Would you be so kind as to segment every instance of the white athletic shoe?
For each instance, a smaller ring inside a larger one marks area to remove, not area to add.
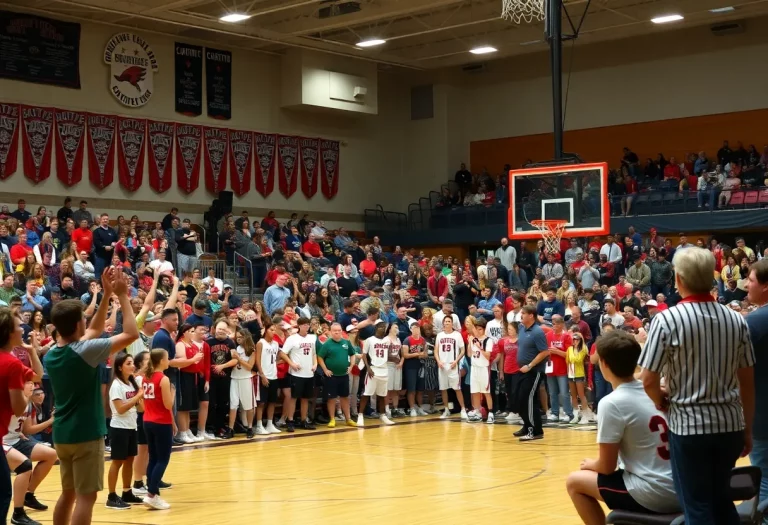
[[[417,417],[418,414],[415,408],[411,408],[413,409],[410,409],[409,416],[412,417]]]
[[[146,487],[143,483],[141,487],[136,487],[134,485],[131,489],[132,493],[137,497],[146,496],[148,492]]]
[[[465,409],[462,408],[460,415],[462,420],[465,421],[469,420],[468,419],[468,415]]]
[[[518,415],[514,413],[510,413],[503,419],[508,422],[514,424],[523,424],[523,422],[522,418]]]
[[[177,435],[178,440],[186,444],[196,443],[195,442],[195,440],[188,435],[187,432],[179,432]]]
[[[261,422],[259,422],[256,427],[255,430],[255,434],[258,435],[268,435],[271,433],[266,430]]]
[[[555,422],[558,421],[558,416],[554,414],[550,411],[548,411],[547,414],[547,420],[551,422]]]
[[[591,424],[591,422],[589,416],[585,414],[581,418],[578,422],[579,425],[587,425]]]
[[[359,413],[357,419],[357,427],[364,427],[365,425],[364,421],[364,417],[362,413]]]
[[[170,508],[170,505],[159,497],[156,495],[152,497],[146,496],[143,499],[143,503],[148,506],[156,510],[166,510]]]
[[[441,413],[440,419],[446,419],[451,416],[450,411],[448,408],[445,408],[445,409],[442,414]]]
[[[385,415],[388,417],[392,417],[392,413],[390,408],[388,405],[385,409]]]
[[[490,424],[494,424],[495,423],[494,414],[491,412],[489,412],[488,415],[486,422],[486,423]]]
[[[423,410],[421,406],[417,406],[416,409],[417,415],[420,416],[425,416],[429,414],[427,412]]]
[[[205,440],[210,441],[214,441],[219,439],[214,435],[210,433],[206,432],[204,432],[203,435]]]
[[[570,418],[566,415],[564,414],[559,417],[559,421],[561,422],[568,423],[570,422],[572,418]]]
[[[190,430],[189,429],[186,433],[187,437],[194,443],[197,443],[198,441],[198,440],[194,433]]]
[[[380,418],[380,420],[383,424],[388,425],[394,425],[395,423],[389,419],[390,418],[386,415],[381,415]]]
[[[590,423],[595,424],[593,423],[597,423],[597,420],[596,415],[594,412],[590,411],[588,418],[589,418]]]
[[[204,442],[206,439],[203,432],[199,432],[198,430],[198,434],[192,434],[192,436],[196,443],[197,442]]]
[[[575,413],[573,418],[568,422],[571,424],[575,424],[579,422],[580,417],[578,413]]]
[[[270,434],[274,434],[281,433],[281,431],[275,427],[272,421],[269,421],[266,426],[265,428],[266,432]]]

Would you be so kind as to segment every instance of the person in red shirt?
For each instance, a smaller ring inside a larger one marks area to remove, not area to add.
[[[93,233],[88,227],[88,221],[84,219],[80,221],[80,227],[72,232],[72,240],[76,245],[79,252],[85,251],[87,253],[91,254],[93,243]]]
[[[169,360],[167,351],[163,349],[155,349],[150,352],[150,356],[142,386],[144,393],[144,417],[143,422],[149,450],[148,479],[147,496],[144,497],[144,504],[158,510],[165,510],[171,508],[169,504],[160,498],[159,484],[169,463],[173,439],[173,419],[172,410],[176,392],[169,379],[163,372],[169,368]]]
[[[374,273],[376,273],[378,267],[375,261],[371,252],[366,252],[366,259],[360,262],[359,266],[360,274],[361,272],[366,279],[371,279]]]
[[[631,306],[625,306],[622,314],[624,318],[624,326],[631,326],[633,329],[637,330],[642,327],[642,320],[634,315],[634,308]]]
[[[563,317],[557,314],[552,316],[552,331],[546,334],[547,342],[550,353],[550,358],[546,368],[548,391],[549,389],[551,412],[547,415],[548,421],[553,421],[570,422],[573,418],[573,409],[571,405],[570,392],[568,384],[567,367],[565,359],[567,350],[573,344],[571,334],[565,331],[565,323]],[[560,400],[561,396],[565,414],[559,418]]]
[[[189,324],[184,324],[178,330],[176,341],[176,360],[183,360],[176,366],[180,369],[179,380],[179,387],[181,400],[177,409],[177,418],[179,438],[183,443],[192,443],[204,440],[204,435],[199,432],[197,437],[193,435],[190,429],[190,411],[198,410],[200,398],[207,398],[207,391],[209,386],[210,372],[210,348],[205,353],[205,347],[200,348],[193,343],[193,336],[197,328]]]
[[[33,248],[27,245],[27,234],[23,231],[18,234],[18,243],[14,245],[10,248],[10,255],[12,262],[16,265],[23,264],[27,254],[33,252]]]
[[[682,175],[681,172],[680,167],[676,161],[676,157],[672,156],[669,163],[664,169],[664,180],[673,179],[679,181]]]
[[[279,224],[275,217],[275,211],[270,211],[266,217],[262,220],[261,225],[265,230],[269,230],[272,232],[276,231],[279,227]]]
[[[322,256],[322,251],[320,245],[315,240],[314,235],[310,234],[307,241],[302,246],[302,253],[313,266],[322,266],[324,267],[330,265],[330,262]]]
[[[442,275],[439,263],[435,265],[435,273],[427,279],[427,291],[430,304],[429,306],[435,308],[440,308],[448,293],[449,284],[447,278]]]
[[[522,401],[518,399],[517,392],[519,388],[519,382],[522,375],[517,359],[518,345],[518,324],[513,322],[507,324],[507,334],[496,343],[493,350],[490,361],[494,362],[497,355],[502,354],[503,369],[499,374],[499,380],[504,381],[507,398],[507,408],[508,414],[505,418],[506,421],[513,423],[521,423],[519,403]]]

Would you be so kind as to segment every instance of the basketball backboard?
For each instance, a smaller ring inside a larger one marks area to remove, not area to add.
[[[527,168],[509,171],[509,180],[510,204],[508,222],[508,238],[521,240],[541,238],[540,231],[530,223],[536,220],[566,220],[566,227],[563,238],[606,235],[610,230],[610,206],[607,193],[608,167],[606,163],[587,163],[566,165]]]

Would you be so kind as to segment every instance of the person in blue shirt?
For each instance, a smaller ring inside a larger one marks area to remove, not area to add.
[[[288,251],[293,251],[301,254],[302,243],[297,227],[293,226],[290,231],[285,240],[286,242],[286,246]]]
[[[208,306],[207,300],[201,299],[197,299],[193,305],[193,313],[183,320],[183,322],[192,326],[204,325],[209,332],[212,325],[212,319],[206,313]]]
[[[34,281],[30,280],[27,283],[25,295],[21,298],[22,304],[21,311],[27,312],[25,311],[34,312],[39,310],[41,311],[50,302],[43,295],[39,295],[37,285]]]
[[[392,302],[388,299],[383,299],[382,302],[382,309],[379,318],[385,321],[388,325],[396,322],[397,317],[396,313],[392,309]],[[410,335],[410,330],[408,330],[408,335]]]
[[[642,236],[638,233],[636,232],[634,227],[633,226],[629,226],[628,231],[628,236],[632,239],[634,247],[635,246],[641,247],[643,243],[642,242]]]
[[[493,319],[493,315],[492,308],[497,304],[501,304],[499,300],[492,296],[490,288],[484,288],[481,293],[483,298],[478,301],[475,316],[485,318],[489,320]]]
[[[551,326],[552,316],[555,315],[565,316],[565,308],[563,304],[556,300],[556,295],[555,290],[550,288],[546,293],[546,300],[539,301],[537,308],[537,314],[539,322],[543,322]]]
[[[283,309],[291,295],[291,291],[286,286],[288,279],[288,274],[282,274],[277,276],[275,284],[269,287],[264,294],[263,301],[268,314],[272,316],[274,312],[279,309]]]

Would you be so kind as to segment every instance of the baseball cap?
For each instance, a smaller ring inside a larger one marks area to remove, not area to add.
[[[223,289],[225,290],[229,288],[230,289],[232,289],[233,288],[231,284],[226,283],[223,285]]]
[[[385,321],[381,319],[377,319],[374,323],[374,327],[375,326],[381,323],[385,323]]]
[[[355,324],[351,324],[346,327],[345,331],[349,333],[357,330],[357,326]]]
[[[390,279],[386,279],[384,283],[384,286],[391,286],[392,284],[392,280]]]
[[[653,300],[650,300],[646,302],[646,306],[649,307],[658,307],[658,305],[657,301]]]
[[[148,311],[145,317],[145,323],[152,322],[154,321],[157,316],[151,311]]]

